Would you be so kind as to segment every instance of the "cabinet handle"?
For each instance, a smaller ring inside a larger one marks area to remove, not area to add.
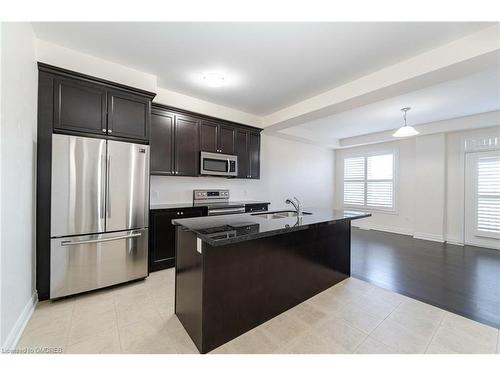
[[[109,128],[108,133],[112,133],[113,132],[111,128],[110,130]]]
[[[106,129],[104,128],[102,128],[102,132],[106,132]]]

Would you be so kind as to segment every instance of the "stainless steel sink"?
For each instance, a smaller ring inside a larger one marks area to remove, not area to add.
[[[295,211],[278,211],[276,212],[271,212],[259,214],[253,214],[253,216],[261,217],[267,219],[279,219],[291,217],[295,217],[299,216],[297,212]],[[305,215],[311,215],[311,213],[309,212],[302,212],[302,216]]]

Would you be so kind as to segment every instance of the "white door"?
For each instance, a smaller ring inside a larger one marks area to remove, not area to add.
[[[500,249],[500,151],[492,151],[488,152],[482,152],[470,153],[466,155],[465,218],[465,243],[472,245],[491,248]]]

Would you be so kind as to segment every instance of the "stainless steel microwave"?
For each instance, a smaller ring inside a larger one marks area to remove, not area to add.
[[[236,177],[238,172],[237,156],[233,155],[215,153],[207,152],[201,152],[200,169],[200,175],[210,175],[219,176]]]

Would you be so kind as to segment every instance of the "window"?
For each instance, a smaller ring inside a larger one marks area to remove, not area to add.
[[[395,209],[394,194],[394,153],[346,158],[344,160],[344,206],[378,209],[391,211]]]
[[[477,167],[477,198],[476,221],[477,225],[476,230],[479,233],[489,237],[500,238],[500,156],[487,156],[478,158]]]

